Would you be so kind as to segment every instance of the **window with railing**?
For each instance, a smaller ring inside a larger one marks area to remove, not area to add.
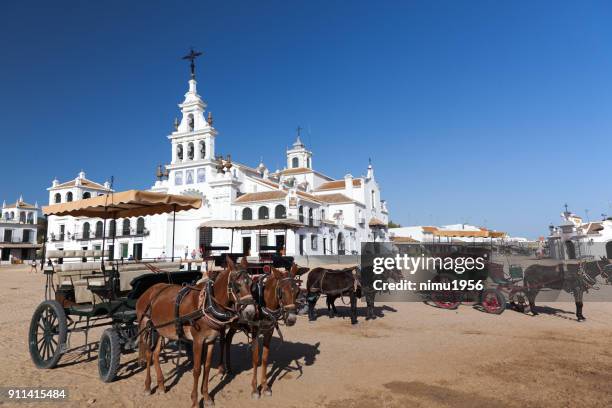
[[[84,239],[88,239],[90,234],[90,224],[87,222],[85,222],[82,227],[82,238]]]
[[[283,219],[287,218],[286,211],[286,209],[284,205],[283,205],[280,204],[275,207],[275,218],[278,219]]]
[[[144,234],[145,228],[145,221],[143,217],[139,217],[137,220],[136,230],[136,234],[140,235],[143,234]]]
[[[122,235],[130,235],[130,220],[128,219],[124,219],[122,225]]]
[[[103,234],[103,223],[102,221],[98,221],[96,224],[95,233],[95,237],[98,238],[102,238]]]
[[[265,206],[263,206],[259,208],[258,213],[258,219],[262,220],[270,218],[269,217],[269,211],[267,207]]]

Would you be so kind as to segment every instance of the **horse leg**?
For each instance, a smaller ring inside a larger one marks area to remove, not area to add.
[[[583,292],[581,288],[577,288],[574,292],[574,295],[576,307],[576,312],[577,320],[580,321],[586,320],[586,319],[582,313],[583,307],[583,303],[582,299],[583,295]]]
[[[350,306],[351,320],[351,324],[357,324],[357,309],[356,305],[357,301],[356,296],[354,291],[350,291]]]
[[[309,321],[315,321],[316,319],[316,313],[315,309],[316,303],[318,299],[318,296],[313,294],[314,295],[310,295],[307,299],[308,303],[308,309]]]
[[[151,372],[150,368],[151,364],[152,352],[149,346],[146,341],[143,341],[143,346],[145,347],[144,354],[145,359],[146,363],[146,370],[145,387],[144,394],[146,395],[150,395],[151,393]],[[149,332],[149,336],[151,335]]]
[[[230,374],[232,373],[231,366],[231,346],[233,338],[236,332],[236,330],[232,328],[231,327],[228,331],[225,341],[225,350],[221,350],[225,355],[225,373],[229,375]]]
[[[258,359],[259,357],[259,346],[258,348],[259,342],[257,333],[254,329],[251,347],[252,349],[252,363],[253,367],[252,382],[252,393],[251,395],[253,399],[259,399],[260,395],[258,390],[257,381],[257,370],[259,363]]]
[[[262,371],[261,376],[262,392],[264,396],[272,396],[272,392],[269,386],[267,379],[267,365],[270,348],[270,343],[273,331],[272,329],[264,335],[262,356],[261,367]]]
[[[369,315],[371,316],[371,319],[376,319],[377,317],[374,306],[375,295],[374,291],[368,295],[366,295],[366,303]]]
[[[334,305],[335,299],[336,298],[330,295],[327,295],[326,298],[326,303],[328,311],[328,314],[329,318],[334,318],[335,314],[335,307]]]
[[[538,291],[539,290],[533,289],[527,289],[527,295],[532,315],[534,316],[538,315],[538,313],[535,308],[535,301]]]
[[[167,391],[163,374],[160,364],[159,357],[162,347],[162,337],[157,335],[157,342],[154,349],[153,354],[153,363],[155,367],[156,373],[157,378],[158,390],[162,390],[165,394]]]
[[[193,375],[194,379],[192,391],[191,395],[192,405],[194,408],[198,406],[198,384],[201,371],[201,363],[203,344],[203,340],[194,338],[193,345]]]
[[[214,348],[214,342],[207,343],[206,352],[206,358],[204,366],[204,374],[201,388],[201,392],[204,400],[204,406],[208,405],[209,406],[213,406],[214,402],[210,396],[208,392],[208,386],[210,370],[212,365],[212,359]]]
[[[220,354],[219,363],[217,368],[219,372],[221,375],[225,374],[226,370],[225,355],[225,344],[226,340],[225,338],[226,334],[225,329],[221,329],[221,330],[218,337],[219,341]]]

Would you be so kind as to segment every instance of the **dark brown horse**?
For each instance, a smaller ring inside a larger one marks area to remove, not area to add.
[[[263,348],[261,360],[261,391],[264,396],[271,396],[272,394],[267,378],[267,366],[272,335],[279,322],[284,321],[287,326],[293,326],[297,320],[296,309],[296,300],[299,293],[299,281],[295,279],[298,268],[294,263],[288,273],[272,268],[271,273],[260,278],[252,287],[252,292],[258,306],[257,318],[249,322],[238,322],[229,326],[227,335],[221,337],[221,347],[222,351],[219,370],[230,372],[230,348],[234,334],[239,330],[250,332],[252,339],[252,364],[253,368],[252,381],[252,398],[258,399],[260,395],[257,379],[257,368],[259,364],[259,335],[263,335]]]
[[[540,290],[546,288],[556,290],[563,290],[573,294],[576,306],[576,315],[579,322],[586,319],[582,313],[583,307],[583,294],[601,273],[609,262],[605,257],[600,260],[596,261],[583,262],[580,264],[573,264],[541,265],[537,264],[531,265],[525,269],[524,276],[524,283],[532,314],[537,315],[535,308],[535,299]]]
[[[307,295],[309,320],[312,321],[316,320],[316,315],[315,306],[318,299],[321,294],[326,294],[329,316],[334,318],[334,312],[337,312],[333,303],[336,298],[343,296],[348,296],[350,300],[350,306],[351,324],[357,324],[357,309],[356,305],[357,297],[361,297],[359,283],[354,273],[355,268],[347,268],[340,270],[332,270],[318,267],[311,270],[308,275],[307,282]]]
[[[226,269],[219,273],[213,285],[211,281],[199,284],[194,287],[165,284],[156,284],[143,293],[139,298],[136,307],[137,317],[141,334],[139,341],[140,357],[146,360],[145,394],[151,394],[151,380],[150,367],[152,358],[156,370],[158,387],[165,392],[164,379],[158,358],[162,348],[162,338],[173,340],[190,340],[193,344],[193,373],[194,379],[191,397],[193,406],[198,406],[198,392],[197,388],[202,366],[202,354],[206,343],[206,357],[201,392],[206,404],[213,405],[213,401],[208,393],[208,383],[213,351],[214,342],[223,327],[239,317],[248,320],[254,318],[255,310],[250,289],[252,281],[246,270],[244,258],[239,270],[228,256]]]

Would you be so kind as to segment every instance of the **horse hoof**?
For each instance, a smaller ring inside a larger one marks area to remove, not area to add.
[[[144,396],[147,397],[145,396],[150,396],[152,393],[152,391],[150,390],[145,390],[143,393]]]
[[[213,400],[211,399],[209,400],[205,400],[203,404],[205,408],[206,407],[213,407],[215,405]]]
[[[272,391],[269,389],[267,389],[263,391],[263,395],[267,397],[271,397],[272,395]]]
[[[253,392],[251,395],[252,399],[257,400],[260,398],[260,394],[257,392]]]

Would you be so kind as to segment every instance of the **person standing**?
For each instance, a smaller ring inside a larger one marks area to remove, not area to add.
[[[31,266],[30,271],[29,273],[33,273],[36,274],[37,272],[37,264],[35,259],[34,258],[31,262]]]

